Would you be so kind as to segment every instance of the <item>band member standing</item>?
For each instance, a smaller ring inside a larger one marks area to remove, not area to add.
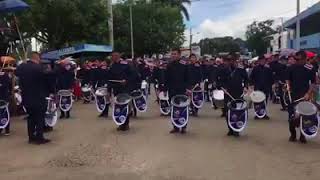
[[[99,79],[97,83],[97,87],[99,88],[100,87],[105,87],[109,88],[108,86],[109,82],[108,84],[109,76],[109,70],[106,62],[104,61],[100,63],[99,72],[98,70],[99,76],[98,74]],[[100,117],[108,117],[109,108],[109,104],[106,104],[106,106],[104,110],[99,116]],[[110,93],[110,90],[109,91]]]
[[[152,77],[153,76],[154,83],[157,84],[154,86],[157,86],[156,91],[159,91],[155,93],[158,93],[162,91],[167,91],[166,82],[165,84],[166,79],[165,74],[166,76],[167,65],[167,61],[163,60],[160,60],[159,66],[154,69],[153,73]],[[159,104],[159,98],[157,95],[157,101]]]
[[[195,54],[191,54],[189,58],[190,59],[191,63],[188,67],[188,75],[189,85],[190,89],[194,88],[196,85],[200,85],[203,80],[203,74],[200,62],[197,58]],[[198,116],[198,108],[194,107],[194,106],[191,102],[192,115],[194,116]]]
[[[38,53],[32,52],[31,60],[18,66],[16,73],[19,78],[19,82],[22,92],[22,96],[24,107],[26,108],[28,115],[28,129],[29,143],[34,144],[45,144],[51,141],[43,137],[43,132],[44,124],[45,124],[44,120],[46,109],[46,97],[45,88],[46,90],[45,74],[40,64],[40,57]]]
[[[56,73],[57,75],[57,91],[62,90],[68,90],[72,91],[74,82],[75,82],[75,75],[70,62],[68,61],[63,61],[62,60],[60,68],[59,66]],[[65,118],[70,118],[70,110],[66,112],[65,112],[61,110],[61,112],[60,119]]]
[[[246,90],[247,92],[248,82],[248,77],[245,69],[237,67],[236,62],[233,56],[232,55],[228,55],[224,60],[224,65],[219,68],[216,81],[217,83],[217,87],[225,89],[233,98],[238,99],[242,99],[242,95]],[[228,136],[232,136],[239,137],[239,133],[232,130],[228,123],[228,118],[227,114],[228,108],[228,104],[232,99],[230,96],[226,95],[224,97],[224,113],[222,114],[226,114],[226,121],[229,129]]]
[[[266,96],[266,103],[267,103],[269,98],[272,91],[272,86],[274,81],[273,79],[273,75],[272,71],[269,66],[269,65],[266,64],[266,59],[262,56],[260,56],[258,62],[259,64],[253,68],[250,79],[253,86],[254,90],[258,91],[262,91]],[[268,115],[265,115],[263,119],[269,119]],[[255,118],[255,119],[259,119],[256,115]]]
[[[210,91],[216,90],[216,86],[217,82],[216,84],[218,70],[219,68],[217,67],[221,64],[217,64],[220,63],[220,62],[213,58],[211,61],[212,61],[212,63],[210,67],[209,66],[208,75],[208,80],[210,85],[211,83],[211,88],[208,88],[209,92]],[[212,105],[214,109],[217,109],[217,107],[214,102],[213,100],[212,102],[213,103]],[[213,92],[210,92],[209,94],[211,97],[211,93]]]
[[[316,75],[314,71],[311,69],[313,69],[312,65],[310,65],[306,64],[307,55],[304,51],[300,51],[296,53],[296,63],[292,65],[288,68],[287,85],[288,90],[291,94],[292,101],[289,105],[288,107],[289,119],[289,130],[291,135],[289,139],[289,141],[294,142],[296,141],[296,130],[297,122],[295,118],[295,112],[294,108],[297,103],[295,101],[301,98],[304,98],[304,100],[310,100],[313,85],[316,81]],[[302,133],[300,133],[300,142],[303,143],[307,143],[306,139]]]
[[[116,96],[119,94],[123,93],[130,94],[130,90],[129,85],[130,82],[132,77],[131,74],[132,74],[131,69],[127,62],[120,59],[120,53],[118,52],[113,52],[111,56],[112,56],[112,63],[110,67],[109,74],[110,80],[118,80],[122,82],[118,83],[120,82],[112,82],[110,83],[114,96]],[[121,131],[125,131],[129,130],[129,128],[130,116],[127,116],[127,118],[124,124],[119,126],[117,130]]]
[[[166,86],[168,89],[170,102],[172,98],[173,97],[177,95],[183,95],[190,91],[191,90],[187,91],[188,83],[188,67],[185,62],[181,59],[181,53],[180,49],[173,49],[171,53],[171,62],[168,64],[166,74]],[[179,128],[173,125],[173,129],[169,132],[172,133],[177,133],[179,132]],[[186,126],[182,128],[181,127],[181,132],[182,134],[186,133]]]
[[[4,101],[8,103],[9,103],[12,92],[11,93],[12,87],[12,81],[8,74],[9,73],[3,72],[5,71],[0,70],[0,100]],[[9,123],[5,129],[4,135],[9,136],[10,134],[10,121]],[[0,129],[0,134],[2,133],[3,129]]]

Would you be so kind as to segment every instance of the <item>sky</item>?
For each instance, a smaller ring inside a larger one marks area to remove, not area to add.
[[[256,20],[258,21],[262,20],[273,19],[280,24],[282,16],[285,21],[296,15],[296,0],[193,0],[191,6],[187,5],[190,13],[191,19],[189,22],[185,20],[186,27],[188,28],[192,27],[193,35],[193,42],[197,42],[203,38],[209,38],[225,36],[231,36],[244,38],[246,26]],[[320,1],[318,0],[301,0],[301,11]],[[186,39],[188,44],[190,32],[187,28],[185,32]]]

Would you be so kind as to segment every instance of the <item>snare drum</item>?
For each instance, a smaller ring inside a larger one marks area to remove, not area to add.
[[[213,98],[213,101],[215,105],[219,108],[224,108],[224,91],[222,90],[214,90],[212,94]]]

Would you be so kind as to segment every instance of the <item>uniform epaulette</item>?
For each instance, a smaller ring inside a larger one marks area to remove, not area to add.
[[[313,65],[311,64],[306,64],[303,66],[309,70],[312,70],[313,69]]]
[[[179,63],[185,65],[188,63],[184,60],[180,60]]]
[[[120,61],[120,64],[128,64],[128,62],[124,60]]]
[[[269,64],[265,64],[264,67],[269,68],[270,68],[270,65]]]

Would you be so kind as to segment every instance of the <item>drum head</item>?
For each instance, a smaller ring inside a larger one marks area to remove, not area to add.
[[[228,108],[234,110],[243,110],[247,109],[248,105],[246,101],[239,99],[235,99],[237,100],[233,100],[229,103],[228,104]]]
[[[313,103],[306,101],[302,101],[304,102],[299,102],[301,103],[297,104],[296,108],[296,112],[301,115],[309,116],[313,115],[317,113],[317,108]]]
[[[138,98],[142,97],[143,95],[141,91],[139,90],[135,90],[130,93],[131,97],[135,99]]]
[[[255,91],[251,93],[250,96],[252,101],[256,103],[258,103],[262,102],[266,100],[266,95],[261,91]]]
[[[167,92],[165,92],[161,91],[158,96],[159,96],[159,99],[162,100],[169,100],[169,96],[168,96]]]
[[[91,88],[87,87],[83,87],[81,88],[82,92],[87,92],[91,91]]]
[[[106,96],[108,93],[108,89],[106,88],[98,88],[95,93],[96,96]]]
[[[213,98],[217,100],[224,100],[224,91],[222,90],[214,90],[213,93]]]
[[[176,95],[178,96],[174,96],[171,101],[171,104],[177,107],[184,107],[189,106],[190,102],[190,100],[188,96],[184,95]]]
[[[58,90],[58,95],[61,96],[72,96],[72,92],[69,90],[60,90],[59,92]]]
[[[124,105],[129,103],[131,101],[131,97],[127,94],[120,94],[116,96],[115,99],[115,103],[120,105]]]

